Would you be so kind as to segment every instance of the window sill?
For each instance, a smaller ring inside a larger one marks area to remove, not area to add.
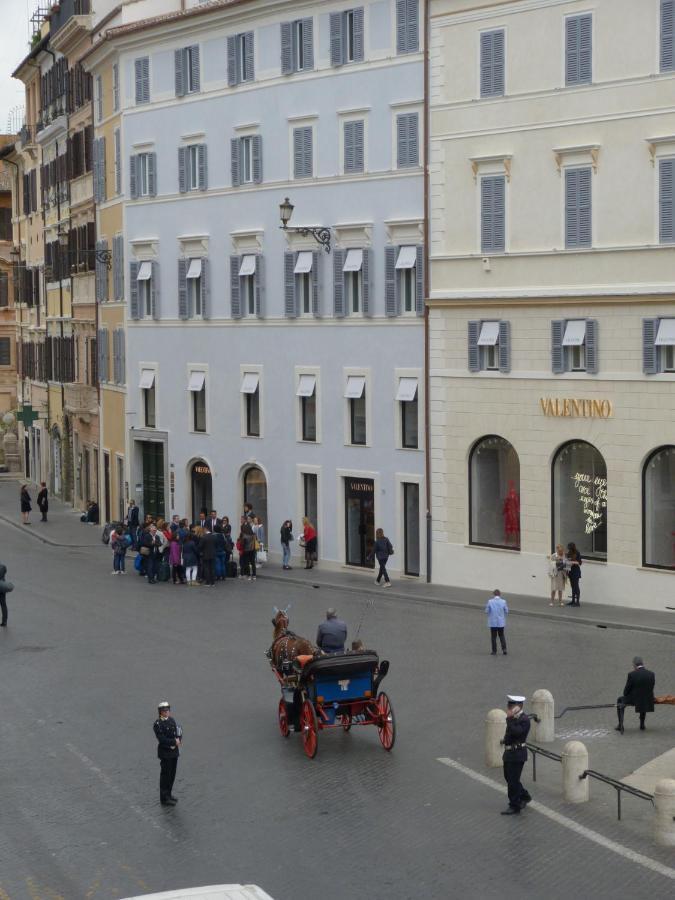
[[[197,431],[193,429],[190,429],[189,432],[190,434],[199,435],[209,436],[210,432],[208,431]]]
[[[298,443],[310,445],[317,445],[321,444],[321,440],[312,440],[300,438],[296,440]]]
[[[263,436],[261,435],[254,435],[243,433],[242,432],[241,437],[245,439],[262,440]]]
[[[675,575],[675,568],[642,565],[636,567],[636,571],[641,572],[665,574],[671,575]]]
[[[521,552],[521,548],[517,548],[499,547],[490,545],[475,543],[466,543],[464,546],[469,549],[475,549],[486,550],[492,552],[512,554]]]

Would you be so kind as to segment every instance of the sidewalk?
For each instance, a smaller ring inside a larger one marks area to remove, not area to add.
[[[293,561],[297,564],[290,572],[284,572],[279,562],[273,561],[264,565],[259,572],[263,578],[288,585],[309,586],[365,596],[376,595],[385,601],[393,599],[426,603],[445,604],[482,613],[494,585],[479,590],[427,584],[424,580],[409,578],[396,579],[390,590],[374,585],[374,572],[370,570],[357,571],[323,563],[309,571],[305,571],[301,560],[296,556]],[[675,611],[651,611],[583,602],[580,608],[549,608],[548,599],[521,595],[506,595],[511,615],[532,617],[544,620],[572,622],[588,627],[624,629],[675,636]],[[79,521],[80,513],[56,499],[50,499],[48,523],[42,523],[35,501],[39,489],[33,484],[29,488],[33,502],[32,526],[22,526],[19,508],[19,489],[21,482],[12,477],[0,476],[0,520],[34,539],[55,547],[88,548],[105,546],[101,543],[102,526],[90,526]]]

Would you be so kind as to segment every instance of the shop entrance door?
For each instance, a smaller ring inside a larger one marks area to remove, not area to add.
[[[368,558],[372,552],[374,543],[375,520],[374,515],[374,482],[370,479],[363,479],[345,478],[345,511],[346,563],[350,565],[373,568],[374,560]]]
[[[202,460],[199,460],[193,464],[191,474],[192,496],[192,522],[198,522],[200,512],[205,508],[207,516],[213,507],[212,502],[212,474],[210,468],[207,463]]]
[[[160,442],[143,442],[142,449],[142,473],[143,495],[143,514],[159,518],[165,518],[165,492],[163,446]]]
[[[420,541],[419,518],[420,513],[419,498],[419,483],[403,483],[404,527],[404,570],[407,575],[420,576]]]

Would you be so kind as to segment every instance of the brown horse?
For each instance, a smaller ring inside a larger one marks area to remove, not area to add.
[[[274,628],[271,656],[273,666],[280,672],[284,662],[293,661],[300,656],[315,656],[319,651],[306,639],[298,636],[288,630],[289,618],[286,610],[278,610],[272,620]]]

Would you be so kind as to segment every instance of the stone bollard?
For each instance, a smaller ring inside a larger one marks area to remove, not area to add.
[[[666,778],[658,781],[655,787],[654,798],[655,817],[654,822],[654,836],[657,843],[661,846],[675,848],[675,779]]]
[[[537,715],[540,720],[539,722],[532,721],[532,731],[531,740],[540,743],[554,742],[555,736],[554,713],[554,702],[552,694],[548,690],[540,689],[534,692],[531,702],[532,712]]]
[[[486,719],[486,766],[494,768],[501,768],[503,764],[502,758],[503,752],[503,747],[500,742],[504,739],[505,730],[506,714],[504,710],[498,709],[493,709],[488,712]]]
[[[589,778],[581,779],[580,777],[588,768],[589,757],[587,748],[582,742],[572,741],[565,745],[562,755],[562,773],[563,795],[566,801],[572,803],[588,802],[589,797]]]

